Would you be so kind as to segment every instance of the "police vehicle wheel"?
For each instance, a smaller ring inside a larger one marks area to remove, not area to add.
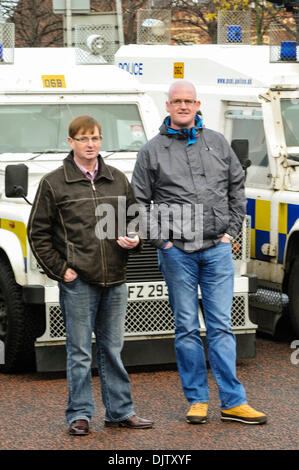
[[[22,292],[20,287],[15,281],[14,275],[9,263],[5,257],[0,257],[0,340],[1,342],[0,371],[5,373],[16,372],[20,372],[33,369],[35,361],[34,352],[34,339],[30,331],[22,298]]]
[[[289,316],[293,331],[298,338],[299,336],[299,255],[294,260],[291,269],[289,278],[288,289],[289,302],[288,311]]]

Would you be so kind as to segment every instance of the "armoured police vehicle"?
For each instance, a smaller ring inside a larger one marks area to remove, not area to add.
[[[114,165],[126,173],[129,179],[133,170],[137,149],[157,133],[160,122],[160,115],[152,98],[144,92],[142,85],[127,73],[114,65],[78,63],[76,48],[26,49],[15,49],[13,62],[6,63],[4,53],[0,77],[0,313],[1,371],[8,372],[34,367],[39,371],[64,369],[65,332],[59,305],[59,296],[57,283],[46,276],[31,252],[27,236],[27,223],[34,197],[41,177],[46,173],[59,166],[68,153],[67,130],[69,122],[78,115],[90,114],[101,123],[103,131],[102,155],[109,164]],[[157,253],[146,241],[141,254],[129,256],[128,273],[128,307],[125,332],[124,361],[126,365],[166,364],[175,362],[173,343],[174,329],[173,319],[168,301],[167,290],[157,266]],[[248,242],[249,227],[245,224],[236,243],[234,252],[236,267],[233,327],[238,339],[238,356],[253,357],[256,325],[249,320],[248,311],[249,278],[245,276],[249,250]],[[204,316],[199,312],[203,337],[205,333]]]
[[[242,146],[244,168],[252,161],[246,172],[247,212],[251,219],[251,241],[248,271],[258,277],[258,289],[255,295],[250,295],[250,318],[264,331],[274,334],[283,323],[280,319],[288,318],[295,334],[299,335],[299,155],[299,82],[298,47],[295,41],[282,41],[273,46],[265,46],[238,44],[176,46],[164,45],[133,45],[121,47],[117,53],[115,62],[118,67],[137,77],[160,107],[161,119],[165,113],[165,102],[169,85],[172,81],[184,79],[194,82],[197,89],[205,126],[224,133],[230,144]]]

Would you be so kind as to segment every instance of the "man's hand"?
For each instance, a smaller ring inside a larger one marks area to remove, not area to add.
[[[229,240],[226,236],[222,236],[221,241],[221,242],[230,243],[231,243],[230,238]]]
[[[132,249],[136,247],[139,244],[140,240],[138,235],[135,235],[134,239],[127,236],[118,238],[117,243],[123,248],[128,249]]]
[[[173,245],[174,244],[170,241],[161,249],[166,250],[172,247]]]
[[[78,275],[72,268],[67,268],[67,269],[64,275],[64,281],[67,282],[73,281]]]

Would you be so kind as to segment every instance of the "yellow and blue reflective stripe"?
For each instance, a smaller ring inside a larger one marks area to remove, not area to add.
[[[283,263],[284,252],[287,239],[289,233],[296,221],[299,217],[299,205],[295,204],[285,203],[279,203],[278,216],[278,262]]]
[[[270,235],[271,213],[271,201],[247,198],[247,214],[251,216],[251,258],[267,261],[269,260],[269,256],[264,255],[261,250],[262,246],[266,243],[270,243]]]
[[[24,259],[25,268],[25,272],[27,272],[27,230],[26,225],[22,222],[8,219],[0,218],[0,228],[7,230],[15,234],[18,238],[20,242]]]
[[[247,201],[247,214],[251,216],[251,258],[269,262],[270,257],[263,254],[261,250],[264,243],[270,243],[271,206],[271,201],[248,198]],[[291,229],[296,221],[299,217],[299,205],[280,202],[278,209],[278,263],[281,264],[283,263],[284,254],[287,238]]]

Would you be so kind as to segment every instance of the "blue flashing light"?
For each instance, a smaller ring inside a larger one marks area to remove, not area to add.
[[[297,59],[297,46],[296,41],[282,41],[281,43],[280,60],[285,61],[296,61]]]
[[[232,43],[238,43],[242,42],[242,27],[239,25],[228,25],[227,32],[227,42]]]

